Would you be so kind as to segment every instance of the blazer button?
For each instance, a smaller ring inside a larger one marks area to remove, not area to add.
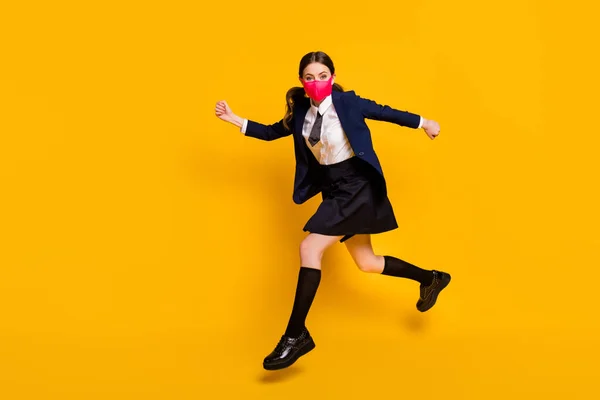
[[[363,156],[364,154],[364,152],[359,152],[358,154],[359,156]]]

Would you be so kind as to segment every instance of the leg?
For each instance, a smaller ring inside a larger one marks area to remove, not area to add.
[[[328,247],[340,240],[341,236],[329,236],[311,233],[303,241],[300,246],[300,259],[301,263],[293,307],[285,333],[276,347],[265,359],[263,363],[264,368],[270,370],[285,368],[291,365],[301,356],[313,349],[315,345],[313,340],[305,326],[305,321],[320,283],[321,271],[321,258]]]
[[[344,236],[330,236],[312,233],[311,233],[305,237],[300,246],[300,260],[303,267],[321,270],[321,260],[325,250],[338,241]]]
[[[341,236],[329,236],[311,233],[302,242],[300,246],[300,259],[301,263],[293,308],[286,330],[285,335],[291,337],[296,337],[301,334],[305,327],[305,320],[311,306],[320,282],[321,272],[321,263],[322,257],[326,249],[339,240]]]
[[[375,255],[372,247],[370,235],[356,235],[345,242],[347,248],[353,259],[361,271],[411,279],[420,283],[420,289],[421,295],[417,304],[417,309],[422,312],[426,311],[434,305],[441,290],[447,286],[451,278],[450,274],[434,270],[425,270],[400,259],[390,256],[383,256]]]
[[[374,254],[371,242],[371,235],[364,235],[356,235],[344,242],[346,247],[358,268],[363,272],[374,273],[383,273],[385,262],[384,257]]]
[[[393,276],[408,278],[419,282],[426,285],[431,284],[433,277],[432,271],[425,270],[403,261],[390,256],[385,256],[375,255],[371,242],[371,235],[356,235],[345,242],[348,250],[359,269],[364,272],[377,273]]]

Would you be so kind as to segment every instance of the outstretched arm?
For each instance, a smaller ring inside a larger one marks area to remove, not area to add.
[[[246,120],[246,125],[242,128],[242,132],[247,136],[253,137],[258,139],[270,141],[291,135],[291,131],[287,130],[284,126],[282,120],[270,125],[266,125],[250,120]]]
[[[394,123],[399,125],[416,129],[423,128],[430,139],[434,139],[439,133],[439,124],[435,121],[426,119],[416,114],[395,109],[387,105],[381,105],[372,100],[367,99],[357,96],[358,103],[362,114],[365,118],[382,121]]]
[[[226,101],[219,101],[216,105],[215,112],[216,116],[225,121],[231,123],[240,128],[241,132],[248,136],[263,140],[270,141],[290,135],[292,133],[283,126],[283,120],[271,125],[265,125],[257,122],[242,118],[233,113],[229,107]]]
[[[387,105],[381,105],[372,100],[367,99],[357,96],[357,99],[361,112],[365,118],[388,122],[395,123],[401,126],[404,126],[416,129],[420,127],[421,123],[421,116],[405,111],[397,110]]]

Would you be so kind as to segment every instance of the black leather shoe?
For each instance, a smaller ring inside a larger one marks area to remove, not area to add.
[[[433,270],[433,280],[431,284],[427,286],[421,284],[420,289],[420,297],[418,301],[416,306],[419,311],[424,312],[428,310],[434,306],[437,300],[439,293],[450,283],[451,279],[451,275],[447,273]]]
[[[315,348],[315,344],[306,327],[301,334],[297,338],[293,338],[283,335],[273,351],[264,359],[263,366],[265,370],[274,370],[286,368],[290,366],[298,360],[298,358],[304,355]]]

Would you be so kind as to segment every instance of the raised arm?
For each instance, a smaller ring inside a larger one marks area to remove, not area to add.
[[[282,120],[270,125],[265,125],[257,122],[242,118],[233,113],[229,107],[226,101],[219,101],[216,105],[215,112],[216,116],[223,120],[232,124],[240,128],[240,131],[247,136],[257,138],[257,139],[269,141],[277,139],[290,135],[292,133],[284,127]]]

